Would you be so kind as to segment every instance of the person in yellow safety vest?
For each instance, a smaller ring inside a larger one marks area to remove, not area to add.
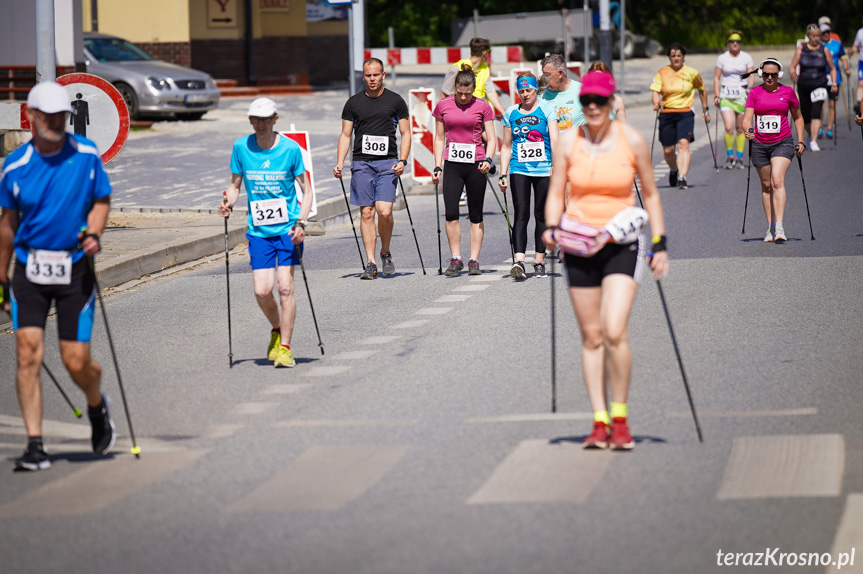
[[[440,94],[440,100],[453,94],[455,77],[458,72],[462,71],[464,63],[469,65],[475,74],[476,80],[476,88],[473,95],[478,98],[485,100],[492,106],[497,116],[501,116],[506,112],[499,100],[496,89],[491,81],[491,70],[486,61],[486,57],[491,51],[491,45],[489,40],[482,38],[472,38],[469,44],[471,53],[470,58],[460,60],[451,66],[444,79]]]

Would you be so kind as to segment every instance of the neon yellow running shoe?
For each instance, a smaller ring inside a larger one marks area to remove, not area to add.
[[[278,350],[280,346],[280,333],[276,331],[271,331],[271,337],[270,342],[268,346],[267,356],[269,361],[274,362],[276,359],[278,354]]]
[[[277,355],[274,361],[274,366],[277,367],[283,366],[286,367],[294,367],[296,364],[292,350],[285,347],[280,344],[277,351]]]

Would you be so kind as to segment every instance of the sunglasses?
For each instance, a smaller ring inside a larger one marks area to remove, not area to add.
[[[778,78],[779,74],[778,72],[762,72],[762,77],[767,78]]]
[[[609,97],[591,94],[579,96],[579,100],[583,108],[589,107],[592,103],[599,107],[602,107],[608,104],[610,98]]]
[[[728,40],[727,43],[730,44],[739,44],[742,42],[739,40]]]

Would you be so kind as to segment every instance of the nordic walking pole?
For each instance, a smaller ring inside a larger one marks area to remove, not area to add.
[[[656,112],[656,116],[655,120],[654,127],[653,137],[651,141],[651,156],[650,154],[651,161],[651,165],[653,165],[653,154],[654,146],[656,139],[657,130],[660,112],[659,108]]]
[[[713,150],[713,154],[714,168],[716,173],[718,173],[718,167],[715,149],[711,140],[709,132],[709,124],[707,118],[702,113],[702,116],[705,122],[707,137],[712,150]]]
[[[352,215],[351,208],[345,188],[344,183],[342,178],[339,178],[341,185],[342,190],[351,223],[353,232],[357,246],[361,261],[361,266],[364,271],[365,268],[365,264],[357,233]]]
[[[416,246],[422,269],[424,275],[427,275],[424,266],[418,242],[417,237],[409,208],[405,190],[402,181],[400,177],[398,177],[399,184],[401,188],[402,193],[405,203],[405,207],[408,215]]]
[[[439,275],[443,275],[442,266],[441,238],[440,220],[439,205],[439,188],[438,184],[435,184],[436,215],[437,227],[438,248],[439,252]]]
[[[848,99],[846,99],[846,95],[845,90],[842,90],[842,98],[844,107],[846,114],[847,122],[849,131],[851,131],[851,117],[849,113],[848,103]],[[850,82],[847,77],[845,82],[850,89]],[[834,117],[834,124],[839,122],[835,122],[835,114]],[[850,91],[849,93],[849,99],[850,97]],[[836,126],[834,125],[834,129]]]
[[[58,381],[43,361],[42,363],[42,367],[50,377],[54,384],[69,406],[72,410],[75,417],[80,418],[82,417],[82,411],[74,406],[72,402],[66,393],[60,385]]]
[[[634,178],[633,182],[639,203],[639,204],[643,209],[644,205],[643,202],[638,186],[637,182]]]
[[[137,444],[130,415],[127,401],[115,350],[112,337],[110,331],[104,304],[98,282],[96,278],[95,263],[93,257],[88,257],[89,266],[93,276],[94,285],[99,303],[101,307],[103,319],[117,377],[131,438],[132,446],[131,452],[135,455],[136,459],[140,459],[141,448]],[[84,231],[86,237],[86,228]]]
[[[550,267],[551,273],[549,277],[550,282],[551,300],[550,306],[551,322],[551,392],[552,396],[551,405],[551,412],[556,413],[556,334],[555,311],[555,303],[554,272],[555,260],[553,251],[549,257],[550,263]]]
[[[714,130],[714,138],[715,146],[713,151],[714,157],[714,162],[715,166],[718,166],[718,148],[719,143],[718,136],[718,128],[719,120],[722,116],[721,117],[721,112],[717,109],[717,117],[715,121]],[[717,168],[717,174],[718,172],[718,167]]]
[[[807,216],[809,220],[810,232],[810,240],[815,240],[813,231],[812,230],[811,218],[809,209],[808,200],[803,173],[802,164],[802,160],[799,155],[797,158],[800,171],[801,175],[801,179],[807,211]]]
[[[741,234],[745,234],[745,226],[746,216],[748,208],[748,201],[750,181],[751,169],[752,164],[751,155],[752,150],[751,149],[752,140],[747,139],[748,153],[747,183],[743,223]],[[750,128],[749,131],[750,133],[754,133],[754,128]]]
[[[677,343],[670,316],[668,311],[667,304],[661,284],[661,280],[657,280],[656,283],[658,288],[661,301],[669,329],[670,335],[683,381],[685,389],[691,410],[699,441],[703,444],[703,439],[694,404]]]
[[[485,176],[489,186],[492,190],[492,194],[495,198],[498,203],[501,210],[505,217],[507,224],[513,264],[515,263],[514,254],[514,247],[512,237],[512,230],[507,210],[506,210],[495,192],[491,182],[487,174]]]
[[[228,217],[224,217],[225,235],[225,252],[226,274],[227,302],[228,326],[229,352],[229,368],[233,367],[232,349],[231,312],[230,283],[229,258],[229,247],[228,224]],[[224,194],[225,200],[223,201],[227,202],[227,195],[225,190]]]
[[[324,348],[321,338],[312,301],[309,287],[304,266],[302,256],[299,259],[304,282],[306,288],[316,332],[319,340],[318,344],[320,348],[322,355],[325,355]]]

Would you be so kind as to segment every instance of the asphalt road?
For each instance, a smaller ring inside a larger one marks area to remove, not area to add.
[[[859,315],[863,230],[858,190],[860,130],[846,131],[840,115],[839,143],[802,161],[815,241],[811,241],[799,170],[793,165],[788,177],[787,244],[766,244],[757,183],[751,183],[746,233],[741,234],[747,172],[714,170],[703,127],[698,125],[689,191],[661,188],[673,268],[663,286],[705,438],[698,443],[655,282],[645,277],[629,324],[634,366],[629,418],[638,444],[632,453],[584,452],[578,444],[590,430],[591,416],[581,377],[580,341],[561,277],[555,278],[558,413],[551,415],[550,280],[532,278],[518,284],[506,276],[509,257],[504,220],[492,197],[486,197],[486,236],[481,277],[438,277],[434,196],[411,196],[410,207],[428,275],[421,272],[405,210],[398,212],[394,248],[397,276],[360,282],[360,264],[350,226],[334,226],[306,243],[306,270],[326,354],[321,356],[301,275],[297,272],[296,368],[275,370],[263,360],[269,329],[252,296],[248,259],[240,248],[231,254],[234,368],[228,369],[224,261],[220,259],[112,292],[105,300],[142,457],[134,459],[101,318],[94,332],[94,352],[103,365],[121,437],[114,454],[100,461],[88,454],[89,426],[74,419],[59,396],[45,380],[46,449],[54,456],[52,469],[35,475],[0,472],[0,562],[3,572],[549,573],[554,572],[681,573],[752,570],[744,561],[768,560],[774,571],[831,572],[833,566],[791,567],[781,553],[811,553],[828,562],[846,560],[863,542],[863,424],[859,415],[863,327]],[[0,456],[9,469],[25,444],[14,389],[14,340],[1,334],[0,359]],[[630,119],[649,139],[654,113],[641,108]],[[63,372],[53,341],[44,360],[54,372]],[[738,567],[717,565],[729,551]],[[51,323],[46,340],[57,338]]]

